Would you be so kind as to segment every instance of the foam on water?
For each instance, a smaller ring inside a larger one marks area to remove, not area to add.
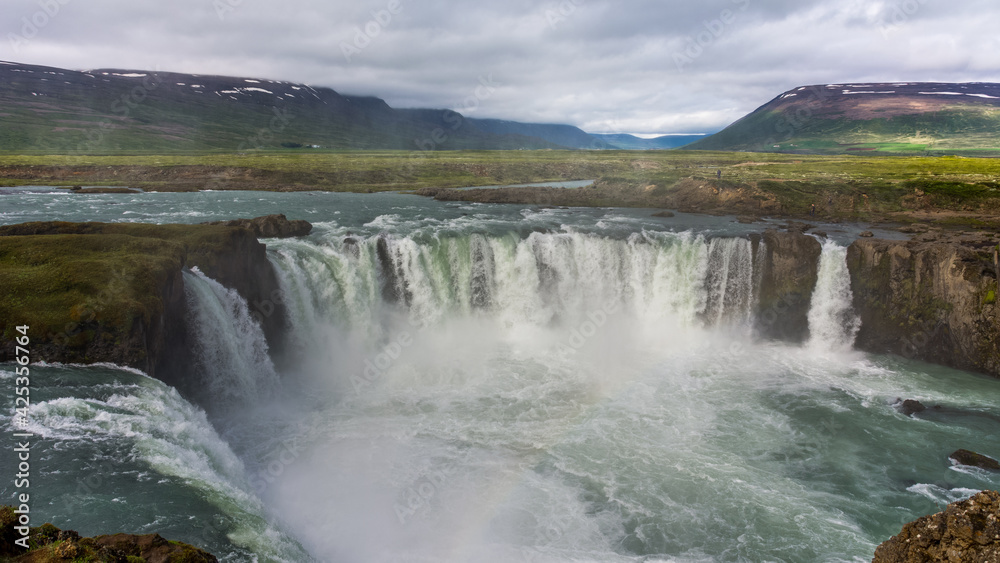
[[[434,561],[869,561],[876,544],[898,531],[902,524],[979,488],[1000,488],[997,476],[951,467],[945,456],[957,447],[997,450],[995,383],[943,368],[850,352],[855,324],[843,248],[824,243],[809,319],[812,339],[805,347],[756,340],[748,330],[760,283],[760,247],[728,224],[693,233],[646,228],[664,222],[633,211],[520,209],[498,206],[446,207],[410,196],[379,194],[375,208],[355,194],[274,194],[267,201],[293,202],[326,213],[309,238],[266,241],[291,319],[290,358],[301,361],[277,379],[261,332],[239,296],[197,272],[185,273],[199,371],[216,400],[241,406],[212,420],[159,383],[129,372],[109,381],[87,368],[39,367],[76,375],[46,378],[31,427],[53,445],[50,458],[74,444],[116,445],[109,453],[135,465],[119,476],[126,482],[99,506],[135,506],[148,493],[150,479],[184,500],[190,492],[230,518],[229,541],[247,551],[228,553],[229,560]],[[900,395],[944,406],[923,416],[903,416],[891,406]],[[148,213],[169,218],[174,194],[142,195]],[[197,195],[227,209],[245,209],[251,196],[218,193]],[[174,523],[176,515],[158,505],[151,511]]]
[[[570,230],[513,235],[370,236],[344,242],[342,233],[326,233],[323,240],[277,242],[269,249],[289,293],[312,304],[293,314],[318,348],[336,347],[338,360],[324,362],[311,389],[325,399],[312,431],[316,446],[309,459],[295,464],[270,488],[268,500],[293,524],[312,553],[336,552],[351,560],[475,561],[536,560],[631,560],[637,556],[674,561],[739,560],[850,561],[867,558],[891,528],[871,526],[873,506],[916,506],[930,498],[906,489],[906,470],[886,470],[884,462],[906,468],[909,449],[894,446],[901,435],[927,432],[921,421],[901,416],[890,406],[898,390],[927,384],[924,395],[936,397],[934,376],[921,376],[849,351],[856,327],[842,246],[825,244],[810,315],[813,344],[803,347],[755,341],[749,331],[728,329],[750,324],[760,278],[759,252],[747,239],[643,232],[621,239]],[[913,518],[913,508],[879,509],[901,523]],[[929,462],[911,466],[920,473],[959,474]]]
[[[269,522],[264,507],[253,491],[246,477],[243,463],[213,428],[203,411],[192,406],[173,389],[155,380],[143,376],[132,383],[119,382],[105,389],[89,387],[90,398],[61,397],[35,403],[26,429],[48,443],[105,442],[123,445],[134,460],[143,463],[159,475],[179,479],[195,490],[233,522],[227,534],[232,542],[269,561],[301,561],[304,556],[296,542]],[[93,366],[85,368],[61,366],[47,368],[51,370],[94,370]],[[86,505],[89,501],[87,496],[74,496],[72,503]]]
[[[814,349],[841,352],[850,350],[860,326],[860,319],[853,311],[853,298],[849,273],[846,261],[847,248],[828,240],[823,245],[820,259],[817,282],[813,294],[808,317],[810,333],[809,346]]]
[[[195,267],[189,272],[183,272],[185,290],[189,307],[189,329],[194,337],[194,359],[205,388],[205,394],[215,406],[223,407],[254,402],[274,392],[279,382],[268,352],[268,345],[259,325],[250,313],[246,302],[235,290],[226,288],[202,273]]]

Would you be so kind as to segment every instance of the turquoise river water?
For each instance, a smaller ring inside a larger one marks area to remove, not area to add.
[[[196,372],[206,410],[141,372],[116,366],[35,365],[29,431],[33,433],[33,518],[84,533],[155,532],[209,549],[224,561],[532,561],[795,562],[870,561],[875,548],[907,522],[983,489],[1000,487],[998,475],[951,464],[946,456],[960,447],[1000,456],[998,380],[900,358],[862,353],[851,348],[858,321],[851,310],[844,247],[865,227],[828,225],[804,345],[758,339],[753,330],[759,268],[748,235],[764,229],[725,218],[679,214],[671,219],[652,218],[650,210],[556,209],[511,205],[447,204],[404,194],[209,192],[191,194],[73,195],[47,188],[0,189],[0,224],[45,220],[187,223],[278,213],[314,223],[314,233],[302,239],[265,240],[291,318],[285,355],[272,358],[255,319],[254,306],[195,269],[184,273]],[[891,404],[909,397],[942,408],[904,417]],[[6,403],[13,405],[13,365],[0,365]],[[0,455],[0,473],[15,474],[14,457]],[[0,484],[5,499],[15,492],[11,479]],[[9,408],[0,418],[12,430]]]

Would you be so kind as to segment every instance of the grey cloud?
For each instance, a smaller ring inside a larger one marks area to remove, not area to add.
[[[15,52],[9,39],[0,42],[1,59],[72,68],[116,67],[153,68],[183,72],[257,76],[328,86],[342,92],[380,96],[396,107],[463,107],[481,77],[490,76],[502,86],[470,110],[475,116],[571,123],[591,130],[648,133],[715,131],[793,86],[816,83],[900,80],[1000,81],[999,41],[992,27],[1000,9],[986,0],[889,0],[711,0],[697,3],[677,0],[520,0],[471,3],[448,0],[397,0],[397,13],[386,19],[391,0],[336,1],[316,0],[177,0],[167,3],[108,0],[47,0],[66,3],[34,37]],[[41,10],[38,1],[8,0],[0,40],[20,33],[21,22]]]

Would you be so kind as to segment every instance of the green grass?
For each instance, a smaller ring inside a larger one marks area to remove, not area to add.
[[[180,267],[181,249],[177,244],[166,241],[121,235],[92,236],[84,235],[49,235],[51,236],[0,237],[0,284],[5,290],[0,296],[0,316],[4,321],[3,334],[8,339],[14,336],[14,326],[29,325],[33,334],[46,335],[70,332],[80,346],[88,337],[85,331],[77,332],[74,325],[84,325],[92,321],[121,328],[124,334],[130,330],[132,320],[137,317],[147,319],[160,311],[159,286],[169,269]]]
[[[70,223],[28,224],[0,227],[0,298],[0,330],[6,340],[16,336],[16,326],[29,325],[33,334],[51,340],[61,334],[68,347],[85,348],[95,335],[92,329],[100,325],[108,338],[120,339],[127,338],[136,319],[146,322],[163,310],[160,291],[168,277],[180,270],[182,264],[208,266],[229,242],[233,228],[207,225],[173,225]]]
[[[997,212],[1000,159],[918,155],[894,156],[875,151],[862,154],[806,155],[767,153],[691,151],[332,151],[291,149],[243,154],[217,153],[104,155],[89,156],[0,154],[0,184],[13,185],[30,184],[131,186],[154,190],[236,189],[356,191],[415,190],[422,188],[517,184],[542,181],[596,179],[601,186],[624,185],[652,189],[652,195],[664,195],[681,180],[690,178],[713,182],[719,169],[726,183],[757,188],[775,196],[790,213],[805,213],[811,203],[821,204],[833,197],[854,198],[853,207],[873,212],[893,212],[928,206],[959,210]],[[596,193],[590,200],[595,205],[613,205],[616,201],[608,194]],[[899,149],[902,144],[883,147]]]

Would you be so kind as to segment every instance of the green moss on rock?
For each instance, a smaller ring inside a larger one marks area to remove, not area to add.
[[[50,523],[30,529],[30,549],[26,550],[12,542],[20,537],[14,529],[16,520],[13,507],[3,505],[0,509],[0,561],[18,563],[63,563],[67,561],[78,563],[217,563],[217,558],[206,551],[185,543],[167,540],[156,534],[137,535],[123,534],[106,535],[83,539],[73,530],[62,530]]]
[[[16,326],[28,326],[33,360],[88,363],[102,361],[135,367],[155,376],[160,362],[183,328],[184,295],[181,269],[195,266],[227,287],[235,288],[248,302],[263,302],[278,288],[277,279],[266,256],[266,249],[247,228],[218,225],[174,225],[38,222],[0,227],[0,362],[13,359]],[[271,342],[277,342],[285,311],[272,303],[271,316],[265,320],[265,333]]]

